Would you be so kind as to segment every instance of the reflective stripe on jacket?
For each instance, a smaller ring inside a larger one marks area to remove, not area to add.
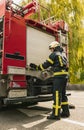
[[[67,60],[65,56],[61,54],[63,53],[60,52],[54,52],[50,54],[48,59],[42,64],[39,65],[39,69],[42,70],[46,69],[50,66],[51,66],[54,74],[54,76],[59,75],[67,75],[68,73],[66,70]]]

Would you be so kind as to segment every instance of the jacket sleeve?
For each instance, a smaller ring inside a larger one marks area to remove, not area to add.
[[[38,68],[39,70],[43,70],[48,68],[48,67],[53,65],[54,63],[54,57],[53,52],[49,57],[44,63],[39,65]]]

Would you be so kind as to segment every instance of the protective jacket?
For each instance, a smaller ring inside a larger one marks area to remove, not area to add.
[[[59,51],[54,51],[54,52],[50,54],[48,59],[42,64],[40,64],[38,68],[41,70],[43,70],[49,67],[50,66],[51,66],[54,73],[54,76],[59,75],[64,75],[68,74],[67,69],[67,59],[65,55],[64,56],[63,52]]]

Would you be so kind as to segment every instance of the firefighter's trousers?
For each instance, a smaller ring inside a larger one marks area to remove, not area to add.
[[[53,101],[54,99],[53,108],[53,112],[54,116],[60,117],[61,115],[61,111],[62,109],[62,113],[67,114],[69,114],[68,100],[66,94],[66,86],[67,80],[66,75],[62,75],[64,76],[55,76],[53,79]]]

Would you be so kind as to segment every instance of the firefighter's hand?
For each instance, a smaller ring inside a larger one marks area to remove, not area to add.
[[[30,67],[36,70],[38,70],[38,66],[36,64],[32,63],[30,63]]]

